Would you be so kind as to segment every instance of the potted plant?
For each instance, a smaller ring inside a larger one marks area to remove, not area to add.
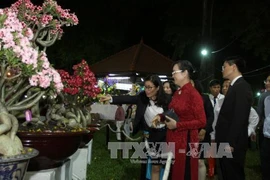
[[[64,87],[60,97],[61,97],[62,101],[59,101],[66,107],[66,111],[64,114],[67,119],[72,119],[68,122],[70,126],[78,126],[87,127],[88,124],[91,124],[90,106],[96,98],[99,93],[100,93],[101,89],[97,86],[97,82],[94,73],[90,69],[88,63],[84,60],[73,66],[74,73],[71,76],[67,71],[63,70],[58,70],[62,80]]]
[[[91,104],[96,101],[98,95],[102,90],[97,86],[97,82],[94,73],[90,69],[88,63],[83,59],[81,62],[73,66],[74,73],[71,76],[67,71],[63,70],[58,70],[62,80],[64,88],[59,97],[60,99],[56,104],[51,105],[51,109],[48,113],[47,119],[55,119],[65,126],[76,127],[81,127],[86,128],[91,131],[83,138],[83,143],[86,144],[90,141],[93,135],[97,128],[88,126],[91,124],[91,113],[90,115],[91,108]],[[59,107],[63,107],[61,111],[55,109]],[[50,112],[59,112],[61,113],[55,114]]]
[[[0,80],[1,99],[0,104],[0,155],[1,153],[0,161],[1,177],[20,177],[25,173],[21,173],[20,176],[15,175],[18,168],[25,170],[28,164],[28,159],[33,157],[38,154],[36,150],[25,148],[23,146],[20,139],[16,136],[19,126],[15,113],[29,109],[38,102],[41,97],[48,91],[54,92],[56,93],[61,91],[63,87],[60,76],[56,70],[51,67],[43,51],[38,51],[32,44],[31,39],[33,39],[34,35],[31,29],[29,28],[17,18],[17,12],[10,8],[5,9],[0,9]],[[23,98],[25,93],[30,92],[30,91],[35,92],[28,98]],[[24,168],[19,165],[23,160]],[[22,153],[26,153],[30,156],[22,156]]]
[[[4,9],[0,9],[0,86],[1,93],[0,110],[0,153],[5,157],[15,155],[20,155],[23,151],[23,146],[28,147],[33,147],[39,150],[39,155],[31,160],[28,170],[35,170],[51,168],[60,165],[63,160],[73,154],[80,145],[80,141],[84,132],[83,129],[72,129],[68,132],[65,132],[61,129],[48,129],[45,123],[36,118],[36,123],[31,122],[31,124],[36,124],[39,128],[31,129],[28,122],[23,124],[24,128],[18,122],[17,117],[20,117],[23,113],[35,110],[39,115],[39,100],[45,95],[51,99],[55,99],[62,90],[63,86],[60,75],[50,64],[45,52],[48,47],[54,44],[56,40],[60,39],[63,33],[62,26],[78,25],[78,20],[75,14],[71,14],[69,10],[63,9],[54,0],[45,0],[42,6],[36,6],[32,4],[30,0],[19,0],[10,7]],[[56,147],[65,148],[60,153],[55,151],[52,147]],[[54,140],[60,137],[60,141],[56,142]],[[20,132],[16,131],[20,128]],[[46,139],[41,143],[42,139]],[[45,165],[41,164],[45,161]]]

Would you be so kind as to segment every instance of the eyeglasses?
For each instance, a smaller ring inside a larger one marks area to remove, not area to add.
[[[264,84],[270,83],[270,80],[266,80],[265,79]]]
[[[226,67],[227,66],[222,66],[222,71],[224,71]]]
[[[172,74],[173,75],[177,73],[180,73],[184,70],[175,70],[177,71],[173,71]]]
[[[155,87],[148,86],[145,86],[144,89],[147,90],[151,90]]]

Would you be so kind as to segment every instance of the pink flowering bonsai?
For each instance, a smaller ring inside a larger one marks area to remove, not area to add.
[[[55,97],[63,90],[63,84],[60,75],[50,64],[45,52],[47,47],[51,46],[56,40],[60,38],[63,33],[62,26],[67,25],[76,25],[78,21],[77,17],[73,14],[69,14],[68,10],[63,10],[54,0],[46,0],[42,6],[35,6],[28,0],[19,0],[9,8],[0,9],[0,92],[0,155],[8,156],[20,154],[23,149],[21,141],[16,135],[19,125],[17,118],[18,112],[23,112],[38,104],[40,99],[44,95]]]

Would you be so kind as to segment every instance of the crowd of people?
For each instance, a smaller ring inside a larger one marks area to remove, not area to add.
[[[257,109],[253,108],[253,95],[251,87],[242,75],[246,66],[244,58],[236,56],[225,58],[222,68],[222,72],[223,80],[212,79],[209,83],[209,93],[205,93],[200,82],[196,78],[197,71],[190,62],[186,60],[182,60],[175,62],[172,68],[172,73],[173,81],[167,81],[162,83],[160,79],[157,75],[150,75],[144,79],[144,90],[136,95],[115,96],[107,95],[99,98],[102,101],[108,101],[114,104],[135,104],[137,107],[135,115],[132,121],[133,127],[132,135],[136,135],[141,130],[147,140],[153,144],[163,142],[174,143],[174,160],[170,170],[169,179],[176,180],[205,180],[207,176],[215,175],[206,168],[205,162],[208,161],[208,166],[214,166],[217,177],[222,180],[245,180],[245,174],[244,167],[249,138],[254,142],[258,136],[259,142],[262,177],[263,180],[270,179],[270,175],[267,171],[267,164],[269,164],[270,156],[270,74],[264,82],[266,90],[261,96],[258,103]],[[150,177],[146,175],[147,165],[142,163],[141,166],[141,179],[148,179],[157,180],[162,179],[162,169],[165,166],[164,161],[150,161],[151,165],[151,173]],[[223,148],[225,154],[212,154],[213,148],[202,148],[204,143],[211,145],[215,144],[216,149]],[[169,116],[166,112],[170,110],[176,117]],[[212,163],[214,158],[215,164]]]

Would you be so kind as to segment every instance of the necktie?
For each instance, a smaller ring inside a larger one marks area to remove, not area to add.
[[[214,107],[216,104],[216,98],[215,96],[213,102],[214,100]]]

